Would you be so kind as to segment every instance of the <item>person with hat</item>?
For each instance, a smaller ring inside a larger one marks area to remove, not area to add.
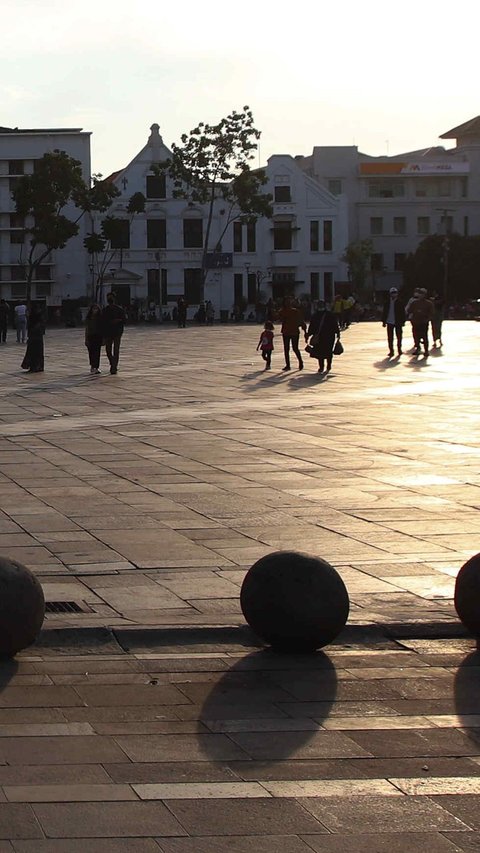
[[[412,330],[414,341],[414,349],[413,351],[415,355],[419,355],[422,342],[424,346],[424,355],[428,357],[429,351],[428,328],[433,318],[434,309],[433,304],[427,297],[427,290],[424,288],[419,288],[417,297],[409,305],[408,316],[412,324]]]
[[[399,293],[397,287],[391,287],[388,295],[384,302],[382,313],[382,319],[383,327],[387,329],[387,338],[389,350],[388,355],[390,358],[394,356],[394,334],[396,338],[398,356],[402,355],[402,344],[403,328],[405,321],[405,309],[399,297]]]

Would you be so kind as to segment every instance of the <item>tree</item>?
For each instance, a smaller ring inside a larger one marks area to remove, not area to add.
[[[365,289],[367,278],[370,268],[371,257],[373,253],[373,244],[371,240],[365,239],[352,242],[348,244],[341,258],[342,261],[347,264],[349,277],[356,291],[360,293]]]
[[[20,252],[19,263],[25,270],[27,305],[31,302],[32,282],[38,269],[53,251],[64,248],[68,241],[79,233],[79,221],[86,212],[95,209],[108,209],[116,190],[114,187],[104,188],[99,192],[88,186],[83,179],[81,163],[64,152],[56,150],[45,154],[36,162],[33,174],[25,175],[21,177],[12,193],[17,214],[23,219],[25,239]]]
[[[410,294],[416,286],[426,287],[429,292],[436,291],[447,299],[450,304],[459,301],[463,301],[474,298],[479,298],[480,236],[467,237],[453,233],[447,236],[430,235],[419,244],[415,252],[407,257],[404,269],[404,278],[406,295]]]
[[[169,176],[174,186],[174,197],[187,199],[191,202],[205,205],[207,209],[202,259],[202,289],[208,274],[208,255],[213,251],[220,251],[221,241],[231,223],[235,220],[254,223],[259,217],[272,217],[271,195],[261,191],[267,180],[264,170],[250,168],[250,163],[255,157],[260,133],[254,126],[252,113],[247,105],[241,112],[234,111],[215,125],[200,123],[188,134],[182,134],[180,146],[173,143],[171,157],[155,166],[155,172]],[[212,224],[217,202],[221,202],[222,226],[221,232],[216,238],[212,238]]]
[[[124,222],[128,221],[130,226],[136,214],[145,212],[145,197],[142,193],[136,192],[130,198],[127,206],[128,220],[109,215],[101,220],[99,232],[93,228],[94,219],[92,214],[92,230],[84,240],[84,245],[91,258],[92,274],[92,299],[98,301],[99,291],[104,281],[105,275],[115,257],[127,247],[124,242]],[[100,175],[95,175],[92,189],[95,199],[102,194],[101,185],[105,184]],[[115,188],[115,197],[121,193]]]

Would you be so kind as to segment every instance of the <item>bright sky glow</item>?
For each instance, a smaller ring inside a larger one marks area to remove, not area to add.
[[[146,142],[151,124],[158,121],[167,146],[201,121],[215,122],[232,110],[248,104],[262,133],[260,157],[263,164],[272,153],[309,154],[314,145],[355,145],[370,155],[394,154],[440,144],[439,134],[480,114],[478,87],[478,33],[475,23],[476,0],[459,0],[453,6],[443,0],[409,0],[393,6],[382,0],[316,0],[243,0],[238,4],[220,0],[185,0],[168,4],[163,0],[95,0],[2,0],[2,71],[0,79],[1,125],[11,127],[81,127],[92,132],[92,171],[107,174],[126,165]]]

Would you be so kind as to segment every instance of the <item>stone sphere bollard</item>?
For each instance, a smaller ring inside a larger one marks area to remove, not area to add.
[[[45,600],[41,584],[30,570],[20,563],[12,559],[0,557],[0,658],[12,658],[17,652],[27,647],[33,643],[42,626],[45,613]]]
[[[469,631],[476,637],[480,637],[480,554],[477,554],[468,560],[462,567],[457,576],[455,585],[454,602],[457,613],[461,621]]]
[[[349,610],[349,597],[344,582],[336,570],[325,560],[295,552],[279,551],[263,557],[253,565],[245,577],[240,594],[241,607],[246,620],[255,633],[277,650],[286,652],[313,651],[330,643],[341,631],[347,622]]]

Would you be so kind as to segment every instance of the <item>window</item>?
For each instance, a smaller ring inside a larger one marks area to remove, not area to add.
[[[147,219],[147,248],[166,248],[166,219]]]
[[[37,283],[35,290],[37,298],[45,297],[49,297],[51,294],[51,282],[44,282],[42,283]]]
[[[152,302],[156,305],[166,305],[168,301],[167,288],[167,269],[152,268],[147,270],[147,297],[148,303]]]
[[[24,175],[24,160],[9,160],[8,165],[8,175]]]
[[[320,247],[319,232],[319,221],[313,220],[310,223],[310,251],[318,252]]]
[[[11,293],[11,298],[16,299],[25,298],[26,294],[26,286],[23,282],[18,284],[12,284],[10,289]]]
[[[257,300],[257,277],[255,273],[249,273],[247,276],[247,298],[248,304],[254,305]]]
[[[17,177],[10,177],[9,180],[9,189],[10,193],[13,193],[18,185],[18,183],[20,179]]]
[[[370,217],[370,235],[383,235],[383,217]]]
[[[234,274],[234,305],[240,306],[243,300],[243,274]]]
[[[26,270],[24,266],[20,265],[10,266],[10,277],[11,281],[26,281]]]
[[[327,304],[332,302],[333,296],[333,272],[325,272],[323,276],[324,293],[323,297]]]
[[[115,227],[111,235],[110,244],[112,249],[126,249],[130,248],[130,222],[126,219],[118,219],[115,225]]]
[[[195,269],[184,269],[184,294],[186,301],[190,304],[199,304],[203,299],[202,276],[202,270],[197,268]]]
[[[38,282],[38,280],[43,280],[50,281],[52,276],[51,275],[51,267],[47,265],[39,265],[35,271],[35,278]]]
[[[406,253],[394,253],[394,271],[403,271],[405,265]]]
[[[24,217],[14,213],[10,213],[10,229],[17,229],[10,232],[10,243],[15,244],[23,244],[25,235],[24,230],[17,230],[20,229],[24,229]]]
[[[318,272],[310,272],[310,296],[312,300],[319,300],[319,281],[320,277]]]
[[[393,217],[393,230],[395,235],[406,235],[406,217]]]
[[[242,236],[243,232],[242,223],[239,221],[234,221],[233,226],[233,252],[243,252],[243,243]]]
[[[149,199],[164,199],[166,196],[166,180],[165,175],[146,175],[146,197]]]
[[[441,231],[444,233],[451,234],[453,231],[453,216],[447,215],[442,215],[440,222]]]
[[[460,180],[460,194],[462,198],[467,198],[468,196],[468,178],[463,176]]]
[[[247,248],[247,252],[256,252],[256,222],[251,222],[247,224],[246,228]]]
[[[424,177],[415,180],[415,195],[418,197],[450,197],[452,194],[452,182],[450,178],[444,177]]]
[[[276,221],[273,225],[274,250],[292,250],[292,225],[291,221]]]
[[[382,272],[384,267],[383,258],[383,253],[373,253],[371,256],[371,270],[375,272]]]
[[[184,248],[203,248],[203,223],[202,219],[183,219]]]
[[[291,202],[291,190],[290,186],[286,185],[279,186],[274,186],[274,201],[280,203]]]
[[[339,179],[328,179],[328,189],[331,194],[337,196],[342,193],[342,181]]]
[[[324,220],[323,225],[323,251],[332,251],[333,245],[333,224],[331,220]]]
[[[430,218],[427,216],[422,216],[417,218],[417,231],[418,235],[428,235],[430,232]]]
[[[387,198],[401,197],[405,195],[405,184],[403,180],[399,179],[388,179],[373,179],[368,181],[368,197]]]

